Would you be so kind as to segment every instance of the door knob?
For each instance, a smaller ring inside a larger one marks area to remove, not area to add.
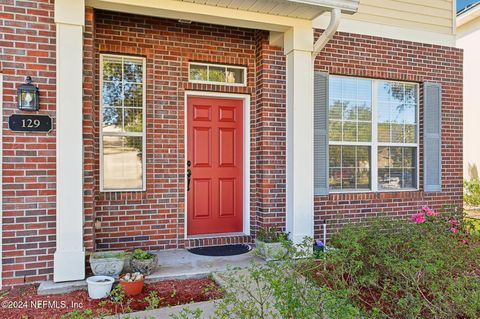
[[[188,168],[187,171],[187,191],[191,190],[190,189],[190,184],[192,172],[190,168]],[[190,167],[191,165],[191,161],[189,160],[187,160],[187,167]]]

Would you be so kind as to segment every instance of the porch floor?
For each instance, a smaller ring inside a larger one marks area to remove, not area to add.
[[[146,277],[146,282],[153,282],[171,279],[182,279],[199,277],[203,277],[214,272],[221,272],[225,271],[230,267],[238,267],[242,268],[246,267],[253,261],[260,263],[265,262],[260,258],[256,257],[250,252],[242,255],[219,257],[202,256],[193,254],[185,250],[171,250],[167,251],[158,251],[157,253],[159,266],[156,272]],[[81,289],[85,289],[87,285],[85,280],[56,283],[52,281],[45,281],[40,284],[37,293],[40,295],[55,294],[62,294]]]

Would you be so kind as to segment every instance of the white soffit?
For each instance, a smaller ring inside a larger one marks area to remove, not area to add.
[[[463,26],[465,24],[475,19],[480,17],[480,1],[460,11],[457,15],[456,23],[457,27]]]
[[[311,20],[320,15],[326,11],[330,11],[335,8],[341,9],[343,13],[352,14],[356,12],[358,8],[359,0],[176,0],[182,2],[188,2],[192,3],[238,10],[295,18]]]

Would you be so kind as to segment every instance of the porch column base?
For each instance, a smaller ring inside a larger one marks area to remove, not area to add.
[[[54,254],[54,282],[72,281],[79,280],[83,280],[85,277],[85,250],[80,251],[56,251]]]

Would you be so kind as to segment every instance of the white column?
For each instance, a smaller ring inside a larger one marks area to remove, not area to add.
[[[313,237],[313,194],[314,190],[313,179],[313,68],[312,60],[313,42],[313,30],[311,24],[306,26],[292,28],[285,33],[284,40],[284,45],[286,57],[287,115],[287,172],[286,227],[294,243],[300,244],[306,236]]]
[[[54,256],[54,282],[78,280],[85,279],[85,251],[83,241],[83,147],[82,134],[83,56],[83,39],[84,13],[85,9],[83,0],[55,0],[55,19],[57,31],[56,43],[57,49],[57,68],[56,139],[57,177],[56,184],[57,188],[56,225],[56,250]]]

